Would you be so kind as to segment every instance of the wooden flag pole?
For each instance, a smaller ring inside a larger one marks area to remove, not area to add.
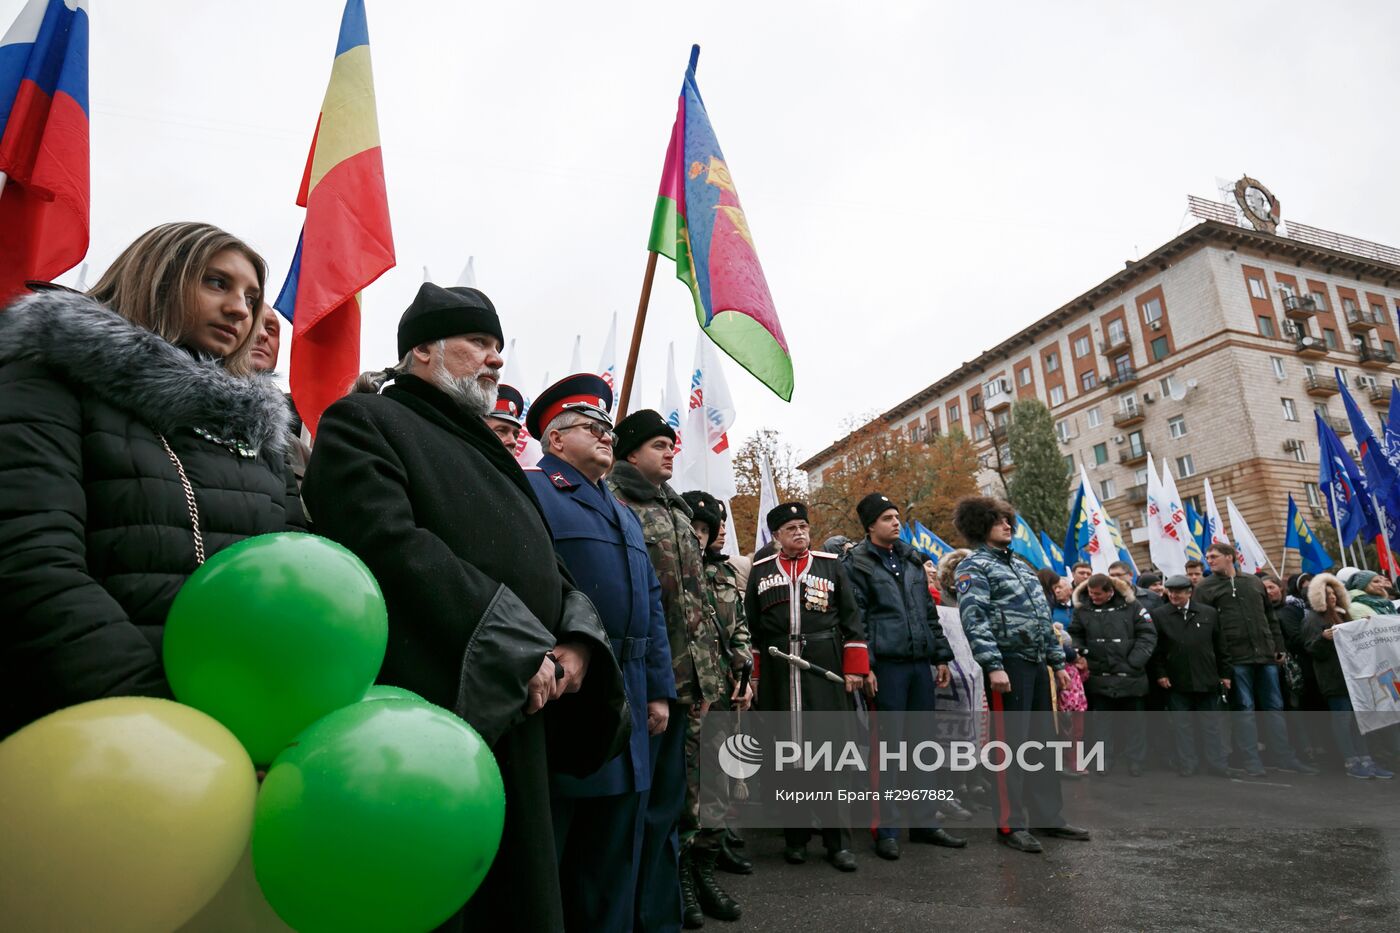
[[[621,394],[615,405],[616,414],[614,422],[618,423],[628,415],[628,403],[641,342],[657,261],[657,253],[649,250],[647,264],[621,387]]]

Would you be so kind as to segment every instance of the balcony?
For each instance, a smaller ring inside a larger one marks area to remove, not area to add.
[[[1360,343],[1355,347],[1360,357],[1359,363],[1363,368],[1372,369],[1383,369],[1396,363],[1395,353],[1386,349],[1375,347],[1367,343]]]
[[[1135,406],[1126,410],[1121,410],[1113,415],[1112,422],[1115,427],[1124,428],[1133,426],[1142,423],[1145,419],[1145,409],[1140,406]]]
[[[1131,387],[1137,384],[1140,378],[1137,371],[1134,367],[1123,367],[1114,371],[1104,378],[1103,385],[1113,391],[1120,391]]]
[[[1005,409],[1009,409],[1013,403],[1013,396],[1005,391],[994,396],[986,397],[984,400],[985,409],[989,412],[996,412]]]
[[[1147,488],[1146,484],[1139,484],[1129,488],[1126,493],[1126,498],[1129,504],[1140,505],[1147,503]]]
[[[1298,295],[1286,295],[1283,300],[1283,306],[1285,315],[1288,319],[1298,321],[1305,321],[1318,311],[1316,301],[1312,296]]]
[[[990,429],[990,435],[993,441],[999,444],[1007,441],[1008,435],[1008,429],[1006,425],[1001,425],[993,424]]]
[[[1104,339],[1099,344],[1101,353],[1106,357],[1112,356],[1115,352],[1127,349],[1130,343],[1130,338],[1126,332],[1120,337],[1116,338],[1110,334],[1106,334]]]
[[[1391,393],[1389,389],[1379,386],[1370,386],[1367,391],[1367,395],[1370,401],[1379,408],[1388,408],[1390,403]]]
[[[1326,357],[1328,349],[1322,339],[1309,335],[1304,335],[1297,338],[1295,342],[1295,348],[1298,355],[1306,359],[1314,359]]]
[[[1349,329],[1355,332],[1371,331],[1384,322],[1379,317],[1369,310],[1355,307],[1347,307],[1345,315]]]
[[[1127,449],[1119,452],[1119,463],[1126,466],[1135,466],[1146,462],[1148,454],[1146,447],[1135,448],[1130,447]]]
[[[1346,418],[1341,418],[1327,414],[1322,415],[1323,420],[1332,430],[1336,434],[1340,436],[1351,434],[1351,426],[1349,422]]]
[[[1337,394],[1339,390],[1335,380],[1314,374],[1305,377],[1305,390],[1309,396],[1317,398],[1327,398]]]

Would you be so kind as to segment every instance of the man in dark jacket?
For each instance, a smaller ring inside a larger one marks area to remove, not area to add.
[[[1058,689],[1065,690],[1069,683],[1064,653],[1054,633],[1050,607],[1033,569],[1009,550],[1015,522],[1014,508],[1002,500],[979,496],[960,499],[954,514],[954,526],[975,550],[957,565],[955,580],[958,610],[975,661],[985,673],[992,738],[1015,748],[1026,741],[1054,741],[1049,669],[1053,669]],[[1053,762],[1041,760],[1039,768],[1022,768],[1019,761],[996,774],[997,792],[998,841],[1027,854],[1043,852],[1041,842],[1026,828],[1033,825],[1041,835],[1088,841],[1089,831],[1064,823],[1060,779]],[[1028,764],[1038,763],[1030,754]]]
[[[857,504],[857,514],[868,536],[850,551],[846,564],[854,595],[863,616],[879,710],[895,715],[881,715],[880,741],[896,746],[903,741],[912,747],[919,739],[915,724],[933,718],[900,715],[904,713],[930,712],[935,709],[935,691],[948,685],[950,678],[948,663],[954,658],[929,591],[922,556],[899,538],[901,527],[900,510],[884,494],[870,493]],[[966,840],[950,834],[940,827],[935,802],[914,800],[907,808],[892,804],[880,807],[880,824],[876,832],[876,853],[887,860],[899,859],[899,826],[910,826],[910,840],[955,848],[966,846]],[[901,789],[899,780],[889,783],[892,790]],[[937,665],[936,680],[931,665]]]
[[[1289,742],[1282,712],[1283,706],[1279,669],[1284,643],[1281,629],[1263,583],[1255,576],[1239,573],[1235,561],[1236,551],[1231,545],[1219,542],[1211,545],[1206,555],[1212,573],[1196,586],[1195,601],[1217,611],[1225,645],[1225,658],[1231,668],[1231,706],[1234,711],[1234,742],[1249,775],[1258,777],[1266,773],[1258,749],[1258,734],[1255,719],[1256,708],[1263,720],[1268,753],[1276,770],[1293,773],[1316,774],[1318,770],[1299,761]]]
[[[648,736],[664,733],[675,689],[659,584],[649,559],[641,527],[633,513],[616,500],[601,481],[612,464],[611,388],[597,375],[582,374],[567,377],[539,394],[528,413],[527,427],[546,451],[536,465],[525,472],[548,520],[557,551],[578,585],[598,610],[622,672],[631,716],[631,741],[623,753],[586,778],[552,775],[552,806],[567,926],[582,931],[627,929],[632,926],[642,809],[652,779]]]
[[[621,675],[602,624],[589,600],[574,587],[556,554],[544,516],[524,474],[483,420],[494,395],[503,337],[496,313],[487,296],[470,287],[445,289],[426,282],[399,323],[397,379],[380,394],[359,391],[333,403],[321,419],[302,494],[320,532],[350,548],[369,566],[384,592],[389,614],[389,641],[380,681],[407,688],[465,718],[492,748],[501,771],[506,793],[506,823],[496,860],[482,885],[448,928],[530,931],[563,928],[563,913],[550,810],[550,771],[589,775],[620,752],[629,735]]]
[[[1091,741],[1104,741],[1110,765],[1115,755],[1114,742],[1120,723],[1126,731],[1124,750],[1130,776],[1141,776],[1147,752],[1144,712],[1148,683],[1146,670],[1156,644],[1156,632],[1146,610],[1138,603],[1131,583],[1097,573],[1076,590],[1073,597],[1074,612],[1069,631],[1075,649],[1088,660],[1088,677],[1085,687],[1091,710],[1089,729]]]
[[[1167,707],[1175,736],[1177,770],[1182,777],[1195,774],[1198,767],[1194,723],[1201,722],[1207,771],[1217,776],[1226,777],[1242,776],[1243,772],[1228,767],[1228,753],[1220,731],[1221,688],[1229,690],[1231,669],[1227,663],[1223,635],[1216,611],[1193,600],[1191,580],[1183,574],[1168,577],[1165,583],[1169,602],[1149,613],[1157,631],[1157,646],[1150,664],[1151,674],[1159,686],[1167,691]]]

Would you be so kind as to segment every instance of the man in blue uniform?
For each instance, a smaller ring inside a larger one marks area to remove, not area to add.
[[[628,748],[593,774],[579,779],[552,774],[551,795],[567,926],[581,931],[628,930],[632,925],[643,813],[650,786],[651,765],[648,736],[664,733],[675,688],[659,583],[650,561],[640,522],[630,510],[618,503],[601,481],[613,462],[610,388],[600,377],[581,373],[561,380],[541,393],[529,410],[526,427],[546,451],[537,465],[525,472],[546,516],[559,555],[579,588],[596,606],[622,671],[633,728]]]

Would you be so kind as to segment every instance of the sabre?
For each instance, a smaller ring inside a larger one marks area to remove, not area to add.
[[[801,670],[809,671],[837,684],[844,685],[845,681],[843,677],[831,671],[797,656],[784,653],[774,646],[769,646],[768,651],[770,656],[780,659]]]

